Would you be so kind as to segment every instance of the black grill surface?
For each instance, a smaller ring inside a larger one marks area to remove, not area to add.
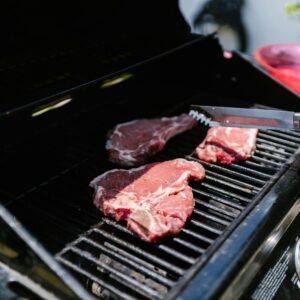
[[[245,208],[252,204],[262,196],[264,191],[280,173],[281,166],[293,155],[300,145],[300,133],[296,132],[268,131],[261,130],[258,135],[257,144],[257,151],[251,159],[242,163],[235,163],[228,166],[206,163],[197,159],[193,152],[194,146],[200,143],[205,129],[200,127],[174,138],[163,152],[157,156],[154,160],[164,160],[180,157],[198,161],[205,167],[207,175],[205,180],[201,183],[192,183],[195,200],[195,208],[192,217],[178,236],[166,239],[163,243],[151,244],[142,241],[126,228],[125,223],[118,223],[111,219],[104,217],[97,211],[93,211],[65,202],[65,209],[54,213],[48,212],[50,220],[55,215],[59,219],[52,221],[56,224],[62,223],[59,227],[63,234],[68,234],[68,222],[74,223],[78,229],[78,233],[89,227],[90,222],[84,222],[85,218],[99,223],[87,231],[57,254],[56,258],[81,279],[84,284],[96,295],[118,297],[126,299],[165,299],[169,290],[181,280],[188,281],[194,273],[196,264],[200,267],[201,258],[209,255],[214,249],[227,235]],[[80,169],[82,173],[93,168],[87,160]]]
[[[102,298],[108,297],[119,299],[168,299],[169,295],[189,281],[241,221],[243,217],[263,196],[268,189],[282,173],[293,157],[300,144],[300,132],[260,130],[257,141],[257,149],[253,157],[247,161],[227,166],[202,162],[207,175],[202,183],[191,182],[195,199],[195,207],[193,215],[179,235],[167,238],[160,243],[150,244],[143,241],[126,228],[125,224],[103,216],[92,204],[93,192],[87,185],[94,177],[115,166],[108,162],[103,149],[107,127],[126,120],[120,103],[119,110],[115,112],[115,120],[110,120],[115,124],[109,124],[108,119],[102,120],[97,119],[98,111],[82,113],[84,122],[76,121],[64,126],[64,129],[51,135],[41,135],[39,140],[35,139],[22,148],[23,156],[19,157],[18,152],[10,151],[10,161],[1,162],[2,168],[7,174],[2,183],[0,194],[11,201],[7,201],[6,205],[16,216],[46,247],[67,268],[71,271],[94,296]],[[177,136],[170,140],[165,149],[153,158],[153,161],[161,161],[181,157],[191,160],[198,160],[193,151],[206,135],[207,128],[199,125],[195,129]],[[26,174],[31,162],[26,156],[36,160],[32,167],[34,171],[28,182]],[[12,159],[19,168],[18,174],[10,170]],[[127,119],[145,116],[127,113]],[[33,187],[32,180],[38,182]],[[174,107],[169,114],[174,114]]]

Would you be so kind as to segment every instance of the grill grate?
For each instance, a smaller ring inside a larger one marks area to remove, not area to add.
[[[211,164],[199,160],[192,151],[205,133],[204,128],[197,128],[171,140],[165,150],[154,158],[159,161],[178,157],[182,157],[202,163],[208,174],[202,183],[191,182],[195,198],[195,208],[192,217],[178,236],[170,238],[158,244],[150,244],[142,241],[126,228],[125,223],[117,222],[107,217],[100,217],[100,213],[96,210],[86,209],[79,205],[63,202],[67,210],[73,210],[70,214],[60,210],[54,213],[60,222],[66,218],[74,218],[70,222],[77,224],[80,231],[88,227],[91,220],[97,221],[101,218],[101,222],[86,231],[57,254],[56,258],[81,280],[94,295],[101,297],[106,297],[128,299],[164,299],[169,291],[181,280],[189,280],[192,273],[188,271],[203,255],[213,251],[212,246],[218,243],[229,234],[232,222],[238,219],[242,211],[260,197],[280,172],[284,164],[293,156],[300,144],[300,132],[270,131],[261,130],[258,135],[257,144],[257,150],[252,158],[245,162],[232,164],[228,166]],[[80,218],[76,218],[76,211],[80,213]],[[84,224],[85,216],[89,221]],[[49,212],[49,217],[53,217],[53,213]],[[67,234],[67,228],[61,227]],[[89,164],[87,168],[93,168]]]

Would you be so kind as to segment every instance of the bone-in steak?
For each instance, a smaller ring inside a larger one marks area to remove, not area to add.
[[[186,114],[169,118],[145,119],[141,119],[117,125],[112,132],[107,140],[106,147],[111,161],[120,165],[127,166],[134,166],[145,162],[149,157],[162,150],[168,140],[175,135],[190,129],[198,123],[193,118]]]
[[[114,216],[116,220],[127,220],[127,226],[144,240],[149,241],[155,241],[167,235],[173,235],[178,233],[192,213],[194,206],[194,200],[192,190],[188,185],[188,179],[202,180],[205,175],[205,171],[201,164],[183,159],[176,159],[168,161],[149,164],[141,167],[128,170],[117,169],[109,171],[95,178],[89,185],[95,189],[94,205],[98,208],[106,215],[110,215]]]
[[[201,160],[209,162],[219,162],[225,164],[229,164],[235,161],[239,161],[248,159],[255,152],[256,146],[256,137],[259,129],[240,128],[226,127],[213,127],[208,130],[207,135],[203,142],[196,148],[196,153]]]

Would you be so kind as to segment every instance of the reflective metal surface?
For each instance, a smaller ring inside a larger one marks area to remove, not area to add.
[[[192,105],[191,107],[193,110],[189,114],[193,116],[196,115],[197,120],[197,112],[200,111],[200,119],[203,114],[209,117],[208,121],[211,127],[212,126],[239,127],[248,128],[271,129],[295,129],[299,128],[299,115],[289,111],[267,109],[251,108],[227,107],[213,106],[202,106]]]

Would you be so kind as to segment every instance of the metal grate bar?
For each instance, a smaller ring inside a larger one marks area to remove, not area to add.
[[[218,235],[221,235],[222,233],[222,231],[212,227],[208,225],[201,222],[197,221],[193,219],[189,222],[192,224],[196,226],[207,230],[208,231],[209,231]]]
[[[265,140],[267,139],[259,138],[258,136],[257,141],[257,142],[261,142],[259,143],[264,144],[276,147],[276,148],[283,149],[288,152],[290,152],[290,154],[293,154],[295,151],[295,149],[291,147],[284,145],[281,144],[277,142],[271,141]]]
[[[201,185],[209,189],[220,193],[224,195],[230,196],[234,198],[247,203],[251,201],[251,199],[241,196],[235,193],[230,192],[221,188],[215,186],[211,184],[204,182],[203,181]]]
[[[263,170],[265,174],[274,174],[277,170],[277,169],[273,167],[260,164],[255,162],[251,160],[248,160],[243,162],[244,165],[252,168],[257,170],[258,169]]]
[[[195,262],[194,259],[187,256],[167,246],[161,244],[157,246],[157,247],[162,250],[169,254],[170,254],[181,260],[186,262],[190,264],[192,264]],[[106,223],[121,231],[122,231],[130,235],[135,237],[135,234],[131,231],[129,230],[125,227],[120,225],[120,224],[113,222],[108,219],[105,219],[105,223]]]
[[[128,294],[121,291],[117,288],[112,285],[109,284],[100,279],[89,272],[84,270],[84,269],[79,267],[75,264],[64,258],[60,256],[56,256],[56,259],[74,271],[82,275],[83,275],[88,279],[97,283],[102,286],[105,286],[105,288],[122,299],[129,300],[137,300],[139,299]]]
[[[183,275],[185,271],[181,268],[169,263],[169,262],[149,253],[149,252],[145,251],[140,248],[129,243],[106,232],[103,230],[96,228],[94,228],[91,230],[116,243],[148,259],[155,263],[156,263],[164,267],[170,271],[176,273],[174,274]]]
[[[162,294],[152,289],[146,285],[140,284],[140,282],[136,280],[131,277],[126,275],[115,269],[106,264],[100,262],[100,260],[92,255],[92,254],[86,251],[79,249],[75,247],[73,247],[68,250],[75,253],[79,256],[93,263],[103,269],[110,274],[115,275],[116,280],[121,284],[124,285],[124,284],[129,285],[136,291],[146,296],[149,295],[156,298],[160,299],[162,298]]]
[[[223,225],[226,226],[227,226],[231,223],[229,222],[224,220],[207,213],[195,208],[194,211],[195,214],[208,219]],[[211,231],[215,233],[220,234],[223,232],[221,231],[219,231],[219,233],[215,231],[215,228],[211,228],[213,229],[208,229]]]
[[[203,254],[205,251],[206,250],[202,248],[194,245],[194,244],[188,242],[180,238],[176,237],[175,236],[173,240],[189,249],[201,254]]]
[[[271,146],[261,145],[263,144],[259,144],[255,147],[258,149],[260,149],[274,153],[279,154],[281,158],[282,157],[285,157],[286,159],[290,157],[291,155],[291,153],[286,153],[284,149],[279,150],[277,149],[273,146],[269,147]],[[255,152],[260,151],[258,150]],[[266,153],[268,152],[263,152]]]
[[[172,281],[149,269],[131,259],[129,259],[125,256],[123,256],[114,251],[113,253],[110,249],[105,246],[98,243],[86,237],[80,237],[82,238],[78,239],[76,243],[77,247],[81,248],[80,243],[84,242],[91,246],[100,250],[105,254],[125,264],[129,265],[137,270],[158,281],[170,287],[174,285],[174,281]]]
[[[255,178],[251,176],[246,175],[240,172],[235,171],[225,167],[221,166],[217,164],[211,164],[195,158],[191,156],[190,157],[188,154],[187,159],[197,161],[201,163],[206,168],[206,172],[208,171],[207,169],[211,169],[217,172],[221,172],[227,174],[232,177],[233,176],[235,176],[239,178],[244,179],[248,181],[258,185],[261,186],[265,184],[265,181]],[[213,173],[218,174],[220,173],[215,173],[215,172]],[[246,184],[245,182],[242,183]]]
[[[287,130],[282,129],[280,130],[270,130],[271,132],[280,133],[284,133],[285,135],[299,137],[300,139],[300,135],[299,131]]]
[[[291,142],[281,138],[270,136],[272,135],[261,133],[259,133],[258,136],[260,138],[264,138],[265,140],[274,142],[278,144],[280,149],[280,146],[285,145],[295,149],[297,149],[299,145],[297,143]]]
[[[212,210],[220,213],[230,217],[233,219],[236,217],[236,213],[234,213],[231,211],[229,211],[219,207],[206,202],[199,199],[195,199],[196,203],[200,205],[208,208]],[[223,224],[222,222],[224,222],[224,225],[229,225],[229,223],[228,222],[221,219],[215,221]]]
[[[266,180],[270,180],[268,179],[272,178],[272,175],[256,170],[258,169],[253,169],[249,168],[244,165],[241,165],[236,163],[232,163],[230,166],[230,168],[235,169],[237,170],[253,176],[258,176],[256,177]],[[257,166],[255,163],[254,168]],[[252,165],[251,165],[252,167],[254,166]],[[246,163],[245,161],[244,164]]]
[[[143,259],[141,259],[135,255],[130,254],[128,251],[123,250],[123,249],[112,244],[106,241],[105,240],[104,245],[112,251],[113,251],[129,259],[130,260],[134,261],[137,263],[142,265],[152,271],[164,277],[165,277],[168,275],[167,271],[163,270],[152,264]]]
[[[183,227],[182,232],[186,233],[186,234],[194,237],[209,244],[211,244],[215,241],[214,240],[207,237],[203,235],[197,233],[192,230],[184,228]]]
[[[193,258],[187,256],[167,246],[160,244],[158,247],[158,248],[175,257],[179,259],[192,265],[193,264],[194,264],[196,260]]]
[[[192,189],[194,193],[207,197],[214,200],[218,202],[229,206],[239,210],[243,210],[244,208],[245,207],[241,205],[229,200],[224,199],[218,196],[203,190],[192,188],[194,189]],[[238,214],[235,214],[235,216],[236,218]],[[197,198],[196,201],[197,203]]]
[[[208,181],[213,182],[216,184],[220,184],[227,187],[237,190],[237,191],[245,193],[250,195],[251,196],[257,194],[257,191],[254,191],[254,189],[249,189],[248,187],[246,188],[227,181],[228,180],[223,180],[209,175],[205,175],[207,176],[205,177]]]
[[[208,170],[206,170],[206,174],[208,174],[216,178],[220,178],[221,179],[229,182],[239,186],[245,188],[249,190],[254,190],[258,191],[260,190],[259,188],[255,186],[233,178],[219,174],[215,172]]]
[[[285,163],[287,158],[286,157],[282,157],[281,155],[281,157],[277,155],[271,154],[267,152],[259,150],[256,150],[256,154],[258,154],[267,158],[276,160],[284,163],[284,161]]]
[[[259,157],[255,155],[253,155],[251,159],[255,161],[256,162],[263,163],[265,165],[273,166],[274,168],[278,168],[282,165],[281,164],[267,159]]]
[[[260,130],[261,133],[266,134],[270,136],[278,137],[279,138],[283,138],[285,140],[289,140],[296,143],[300,143],[300,137],[295,137],[291,136],[290,131],[288,134],[280,132],[273,131],[269,130],[270,131],[264,130]]]

